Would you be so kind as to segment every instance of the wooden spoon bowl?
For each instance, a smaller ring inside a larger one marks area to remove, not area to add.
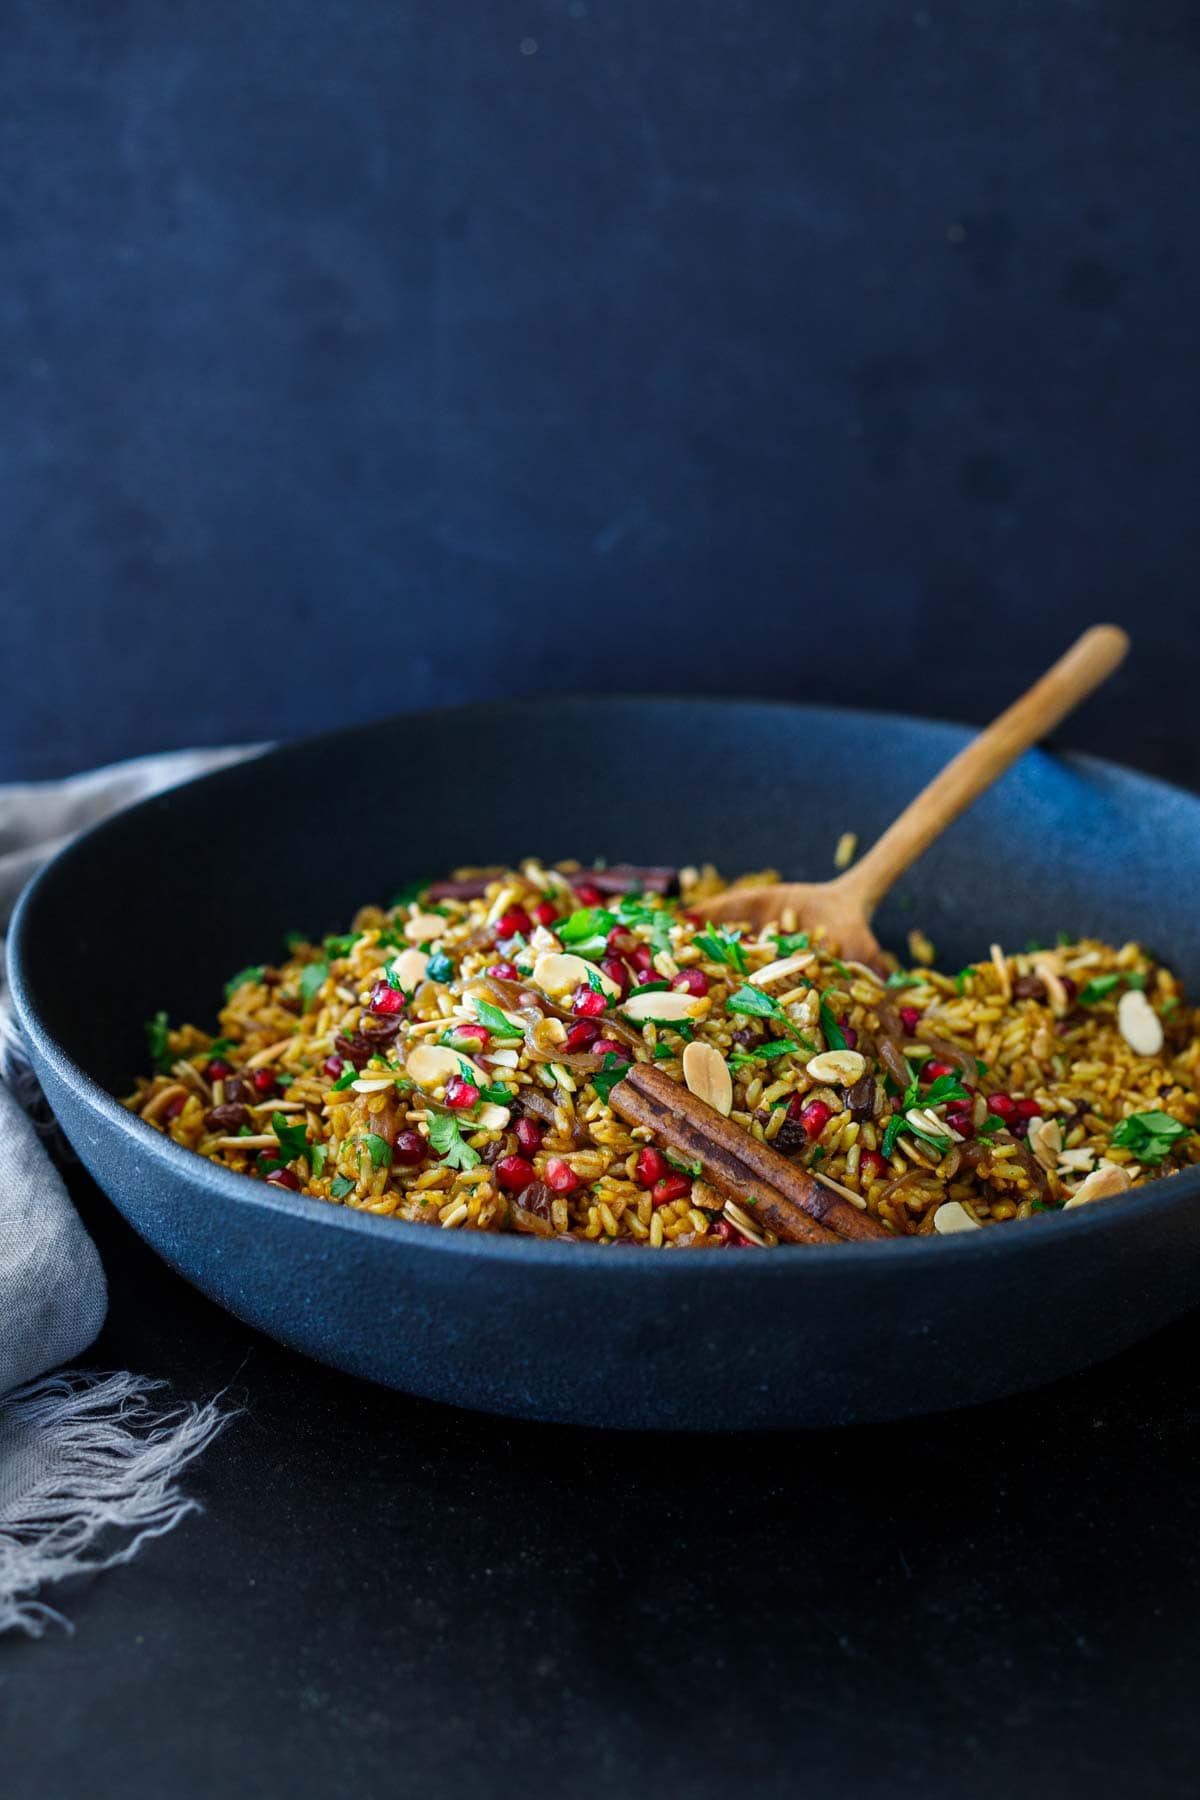
[[[965,748],[916,797],[860,861],[834,880],[818,883],[780,883],[732,888],[693,907],[712,921],[743,922],[758,929],[781,922],[788,931],[823,931],[843,957],[880,967],[882,952],[869,923],[877,906],[895,882],[944,830],[1027,749],[1038,741],[1111,675],[1127,654],[1130,639],[1119,627],[1104,624],[1088,630],[1031,688]]]

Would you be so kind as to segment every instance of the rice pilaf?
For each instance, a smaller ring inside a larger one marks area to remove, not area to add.
[[[1082,1203],[1199,1162],[1196,1022],[1174,975],[1138,945],[1082,940],[991,954],[953,975],[925,965],[933,949],[915,933],[912,966],[881,974],[780,923],[759,934],[705,924],[693,907],[725,886],[711,869],[680,871],[677,898],[631,882],[619,893],[601,872],[528,861],[518,870],[469,872],[384,908],[365,907],[345,937],[289,941],[286,961],[244,970],[229,984],[217,1037],[159,1015],[148,1028],[155,1067],[125,1104],[178,1143],[246,1175],[329,1202],[434,1225],[658,1248],[774,1246],[776,1237],[735,1194],[720,1191],[610,1102],[630,1064],[653,1063],[689,1093],[896,1235],[976,1229]]]

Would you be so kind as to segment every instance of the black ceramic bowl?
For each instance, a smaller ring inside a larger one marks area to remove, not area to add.
[[[974,1235],[758,1254],[664,1253],[451,1232],[382,1220],[268,1188],[181,1150],[117,1103],[146,1059],[142,1021],[164,1006],[173,1019],[209,1023],[230,970],[279,956],[286,930],[341,931],[358,905],[465,862],[507,861],[525,854],[679,863],[712,857],[727,871],[774,864],[793,877],[825,876],[843,829],[868,843],[968,735],[956,727],[852,712],[708,701],[566,701],[437,711],[282,749],[144,803],[75,841],[29,888],[16,913],[9,946],[13,993],[43,1085],[81,1159],[128,1219],[169,1264],[242,1319],[327,1363],[427,1397],[517,1416],[626,1427],[733,1429],[874,1420],[963,1405],[1039,1384],[1113,1353],[1180,1314],[1200,1296],[1200,1172],[1167,1180],[1133,1197]],[[1200,801],[1098,761],[1031,754],[928,854],[878,920],[880,935],[902,950],[906,929],[919,921],[948,965],[1060,930],[1148,942],[1194,986],[1200,971]]]

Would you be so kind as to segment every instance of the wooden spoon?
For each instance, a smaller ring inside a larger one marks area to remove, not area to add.
[[[1054,727],[1118,667],[1130,647],[1125,631],[1105,624],[1087,631],[1029,690],[966,747],[915,798],[860,861],[834,880],[815,884],[789,883],[731,889],[692,906],[713,921],[745,921],[756,929],[789,916],[788,930],[824,929],[843,957],[878,965],[882,952],[868,921],[896,880],[974,800],[991,786],[1023,752]]]

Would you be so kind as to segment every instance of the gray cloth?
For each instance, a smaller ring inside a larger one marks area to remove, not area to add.
[[[209,1441],[227,1417],[214,1406],[164,1409],[146,1397],[162,1385],[126,1373],[46,1375],[85,1352],[103,1325],[108,1300],[102,1266],[32,1118],[40,1100],[7,1005],[4,981],[0,973],[0,1631],[17,1626],[36,1636],[56,1614],[35,1596],[42,1584],[130,1558],[147,1536],[158,1535],[195,1508],[174,1485],[179,1471]],[[0,943],[19,890],[40,865],[79,830],[134,801],[251,752],[240,749],[180,753],[143,759],[62,782],[0,788]],[[100,1554],[96,1541],[105,1534],[125,1540]]]

